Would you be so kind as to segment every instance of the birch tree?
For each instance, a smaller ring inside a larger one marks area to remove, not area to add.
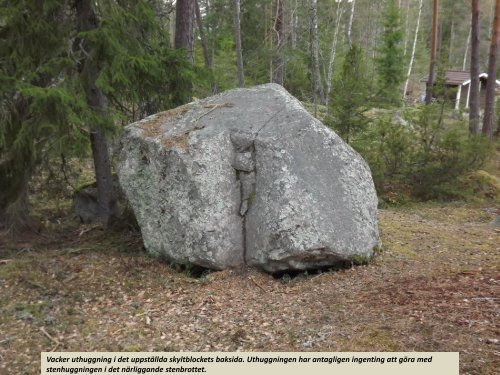
[[[324,97],[324,92],[320,74],[319,52],[318,31],[317,6],[317,0],[310,0],[310,34],[311,72],[312,84],[313,98],[315,109],[315,117],[317,114],[317,108],[318,100],[322,102]]]
[[[352,0],[351,3],[351,9],[348,26],[347,33],[347,38],[350,46],[352,43],[352,26],[354,17],[355,9],[355,0]]]
[[[412,51],[408,68],[408,73],[407,71],[406,79],[403,91],[403,100],[404,98],[405,100],[408,87],[409,80],[411,73],[414,61],[419,32],[421,16],[422,12],[423,4],[423,0],[419,0],[419,10],[417,20],[414,37]]]
[[[326,89],[325,102],[328,109],[329,102],[332,85],[333,69],[335,59],[338,40],[338,35],[340,28],[340,22],[341,18],[343,11],[342,13],[341,1],[337,2],[336,18],[334,31],[330,53],[327,75],[326,84]],[[350,35],[349,38],[350,41]]]
[[[467,62],[468,52],[471,41],[471,38],[472,26],[470,26],[466,43],[463,60],[462,69],[464,71],[465,71]]]

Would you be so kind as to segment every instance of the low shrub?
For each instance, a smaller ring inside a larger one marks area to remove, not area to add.
[[[401,203],[411,199],[426,200],[438,199],[442,200],[463,199],[468,194],[474,194],[473,189],[466,189],[464,185],[464,177],[481,167],[492,149],[491,145],[483,136],[469,137],[467,123],[445,117],[444,105],[437,103],[432,105],[409,109],[405,114],[405,122],[395,122],[389,113],[374,120],[367,129],[352,142],[353,147],[363,156],[370,166],[379,196],[385,201],[391,203]]]

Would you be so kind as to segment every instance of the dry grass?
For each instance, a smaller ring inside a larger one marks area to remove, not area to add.
[[[180,148],[184,150],[188,148],[188,141],[190,133],[186,132],[179,135],[166,138],[162,138],[161,144],[165,147],[170,148],[175,147]]]
[[[457,205],[421,205],[414,208],[382,210],[380,215],[384,252],[370,265],[334,272],[276,278],[252,270],[218,272],[195,278],[147,256],[141,249],[140,239],[132,233],[107,233],[96,227],[78,227],[67,221],[45,233],[45,238],[31,236],[17,242],[0,237],[0,259],[9,260],[0,264],[0,374],[39,374],[40,352],[54,349],[66,351],[235,351],[459,351],[462,374],[494,374],[499,366],[499,232],[488,224],[497,212],[492,208]]]
[[[192,106],[191,104],[187,104],[182,106],[169,110],[155,114],[148,122],[141,123],[139,127],[143,130],[143,135],[152,138],[161,135],[161,126],[166,124],[171,121],[181,116],[187,112]]]

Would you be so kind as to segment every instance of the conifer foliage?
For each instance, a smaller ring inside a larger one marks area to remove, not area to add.
[[[1,0],[0,5],[0,179],[2,187],[0,191],[0,216],[5,225],[11,226],[15,224],[22,227],[29,224],[27,213],[27,183],[31,174],[45,151],[56,151],[61,148],[62,144],[73,145],[77,139],[82,143],[81,134],[76,130],[81,124],[78,114],[84,110],[85,104],[72,88],[66,77],[70,73],[73,63],[67,42],[71,27],[68,16],[68,7],[65,1],[27,1]]]
[[[364,113],[369,108],[367,100],[369,93],[365,63],[362,49],[356,44],[352,44],[343,62],[340,73],[335,81],[334,87],[338,90],[332,95],[331,102],[331,107],[333,115],[326,120],[327,124],[331,126],[349,143],[354,135],[365,129],[368,124],[369,120]],[[349,92],[349,95],[339,95],[339,93]]]
[[[171,107],[176,77],[189,74],[189,68],[183,56],[168,46],[168,36],[159,25],[150,1],[108,0],[93,1],[49,0],[0,0],[0,185],[0,225],[13,229],[29,226],[27,198],[27,188],[30,177],[43,158],[62,154],[71,155],[88,149],[89,134],[94,136],[97,132],[105,138],[121,120],[131,121],[148,114]],[[88,7],[87,14],[78,16],[77,7],[84,2]],[[93,14],[92,27],[82,27],[82,22],[90,22],[85,17]],[[105,146],[102,151],[107,153]]]
[[[404,78],[403,38],[403,34],[400,21],[400,12],[395,0],[388,0],[383,19],[383,31],[380,42],[379,52],[379,56],[376,62],[378,77],[379,96],[381,99],[381,105],[400,105],[401,97],[400,93]]]

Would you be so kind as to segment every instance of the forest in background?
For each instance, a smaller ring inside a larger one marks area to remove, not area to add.
[[[93,158],[98,192],[97,197],[105,223],[113,216],[112,159],[110,154],[123,126],[151,114],[231,88],[274,82],[282,85],[302,102],[314,114],[351,144],[369,162],[379,195],[384,202],[397,203],[411,199],[462,199],[468,194],[483,194],[489,198],[498,199],[493,186],[498,186],[498,178],[480,170],[495,149],[494,129],[498,127],[491,105],[485,109],[484,137],[478,135],[481,110],[471,94],[470,114],[455,110],[447,97],[443,73],[449,69],[496,73],[499,1],[345,0],[267,0],[118,0],[1,0],[0,10],[0,216],[3,226],[9,230],[32,225],[29,209],[29,184],[35,174],[48,170],[51,182],[60,181],[63,190],[71,187],[72,161]],[[426,87],[421,80],[428,77],[434,82]]]

